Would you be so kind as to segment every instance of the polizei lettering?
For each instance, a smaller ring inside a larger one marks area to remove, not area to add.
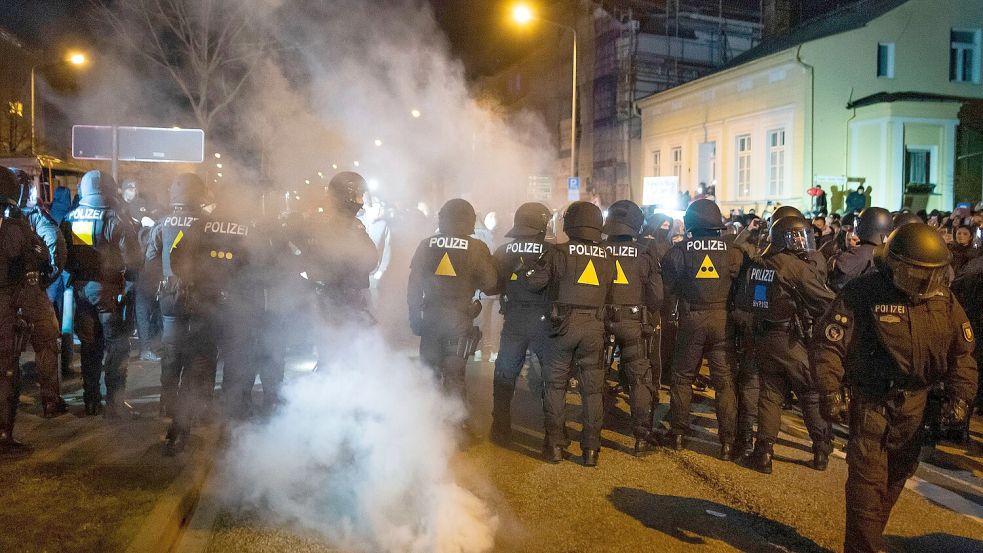
[[[197,217],[186,216],[169,216],[164,219],[163,224],[164,226],[183,227],[185,228],[190,227],[193,222],[197,220]]]
[[[468,239],[464,238],[445,236],[437,236],[429,238],[429,248],[459,249],[467,251],[469,243]]]
[[[579,244],[567,244],[569,255],[576,255],[603,258],[607,258],[607,253],[604,247],[595,245]]]
[[[616,257],[638,257],[638,250],[636,246],[614,245],[608,245],[607,249],[610,254]]]
[[[774,282],[775,270],[769,269],[755,268],[751,268],[750,276],[751,280],[755,281],[768,282]]]
[[[532,254],[539,254],[543,253],[543,245],[539,243],[529,242],[511,242],[506,247],[506,253],[525,254],[525,253]]]
[[[213,221],[205,223],[204,231],[210,233],[226,234],[244,236],[248,235],[248,228],[247,226],[236,223],[224,221]]]
[[[906,314],[906,305],[884,305],[878,304],[874,306],[875,314]]]
[[[101,219],[103,215],[103,210],[83,207],[78,207],[73,213],[71,218],[74,220]]]
[[[686,245],[688,251],[727,251],[727,246],[725,242],[721,240],[698,240],[687,242]]]

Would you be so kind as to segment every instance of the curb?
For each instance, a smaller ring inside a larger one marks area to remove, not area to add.
[[[219,429],[214,427],[207,428],[199,435],[201,439],[200,444],[194,451],[179,474],[165,491],[151,512],[143,521],[137,534],[126,549],[126,553],[170,553],[181,538],[183,528],[192,516],[198,504],[202,488],[212,469],[218,447]]]

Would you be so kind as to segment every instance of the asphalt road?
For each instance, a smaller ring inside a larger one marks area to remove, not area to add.
[[[581,467],[578,446],[570,446],[571,459],[556,466],[541,462],[542,408],[522,380],[515,405],[516,442],[506,450],[483,439],[458,453],[452,463],[459,482],[489,503],[501,521],[493,550],[550,552],[651,551],[838,551],[843,539],[846,464],[841,451],[831,461],[828,471],[820,473],[806,466],[812,452],[803,436],[801,420],[787,410],[773,474],[768,477],[715,458],[714,420],[707,395],[693,405],[697,412],[688,451],[659,450],[641,459],[631,455],[626,406],[621,401],[608,414],[599,468]],[[951,553],[983,551],[983,492],[980,421],[974,421],[975,444],[968,454],[964,448],[946,448],[932,454],[933,466],[924,463],[895,508],[886,531],[892,551],[943,551]],[[313,536],[268,524],[262,512],[246,511],[235,505],[206,505],[208,535],[183,544],[179,552],[337,551]],[[469,368],[469,397],[472,408],[472,424],[484,437],[489,423],[492,364],[472,363]],[[571,437],[577,439],[579,406],[577,395],[568,395]]]

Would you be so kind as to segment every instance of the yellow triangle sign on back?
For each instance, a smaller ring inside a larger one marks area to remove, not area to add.
[[[629,282],[620,263],[620,260],[616,260],[616,277],[613,284],[618,284],[625,285],[629,284]]]
[[[180,230],[175,238],[175,239],[171,246],[170,251],[173,252],[173,251],[178,245],[183,238],[184,234],[183,235],[183,230]]]
[[[599,283],[596,271],[594,266],[592,260],[589,260],[587,265],[577,282],[580,284],[599,286]]]
[[[73,245],[79,246],[86,245],[91,246],[95,243],[93,237],[94,231],[94,223],[91,221],[73,221],[71,224]]]
[[[449,254],[445,252],[435,271],[435,275],[443,276],[456,277],[457,275],[455,270],[449,258]]]
[[[698,279],[716,279],[720,278],[718,273],[709,256],[710,255],[706,255],[695,277]]]
[[[512,281],[517,281],[518,278],[516,273],[512,273],[510,279]]]

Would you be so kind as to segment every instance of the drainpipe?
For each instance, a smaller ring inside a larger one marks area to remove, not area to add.
[[[814,98],[815,90],[814,67],[802,61],[801,57],[802,43],[797,47],[795,58],[796,63],[808,71],[810,84],[809,97],[808,121],[809,125],[809,161],[810,167],[808,183],[811,188],[814,181],[815,170],[814,167],[815,133],[814,129],[815,125],[815,102]]]
[[[847,119],[845,132],[846,136],[845,144],[844,171],[844,175],[848,177],[849,175],[849,162],[851,135],[849,125],[857,117],[857,110],[855,106],[852,110],[851,116]],[[851,87],[850,95],[848,101],[848,105],[852,104],[852,99],[854,91],[854,87]],[[844,185],[844,193],[849,188],[848,183]],[[883,182],[880,186],[884,186]]]

